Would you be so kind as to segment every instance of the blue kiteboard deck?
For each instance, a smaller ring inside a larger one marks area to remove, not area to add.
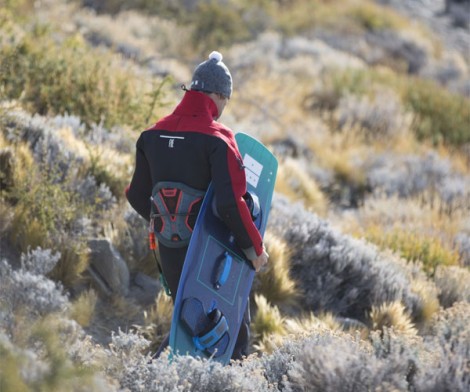
[[[212,205],[214,195],[211,185],[206,194],[191,238],[180,281],[176,298],[170,335],[170,346],[173,354],[197,356],[204,358],[211,358],[225,364],[230,361],[248,300],[255,272],[250,261],[246,260],[243,253],[236,245],[232,234],[225,224],[213,213]],[[257,140],[244,133],[238,133],[235,137],[244,162],[248,191],[257,195],[261,209],[261,218],[257,223],[260,233],[264,235],[272,199],[278,164],[276,159],[270,151]],[[215,351],[203,349],[193,336],[187,325],[182,319],[182,308],[187,315],[189,307],[197,311],[197,305],[201,305],[206,314],[217,308],[226,319],[223,341],[219,342]]]

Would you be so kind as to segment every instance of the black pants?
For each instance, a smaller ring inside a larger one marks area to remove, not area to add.
[[[159,250],[162,269],[170,290],[173,304],[175,301],[179,282],[188,247],[178,248],[169,248],[160,243],[159,244]],[[250,336],[250,323],[249,300],[244,315],[244,316],[231,359],[240,359],[244,356],[248,355],[248,348]],[[153,358],[157,358],[161,353],[169,344],[169,333],[162,343]]]

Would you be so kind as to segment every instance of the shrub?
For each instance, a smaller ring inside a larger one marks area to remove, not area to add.
[[[371,76],[368,71],[360,69],[336,69],[334,68],[323,71],[320,85],[313,92],[306,95],[304,101],[304,105],[305,109],[310,110],[328,111],[332,112],[337,108],[342,98],[347,95],[362,96],[366,94],[371,84]]]
[[[442,310],[434,316],[424,335],[429,339],[436,339],[445,341],[447,343],[451,343],[451,349],[453,345],[457,349],[458,344],[461,340],[468,345],[470,344],[470,340],[465,338],[470,337],[470,303],[465,301],[453,303],[453,306],[447,309]]]
[[[85,233],[74,233],[75,223],[82,218],[86,207],[81,209],[74,193],[64,188],[63,184],[55,183],[41,173],[31,173],[33,177],[16,189],[18,202],[15,206],[15,215],[12,222],[10,234],[10,239],[21,251],[26,252],[29,248],[42,247],[48,248],[52,247],[61,253],[61,257],[50,276],[62,281],[67,287],[73,285],[87,266],[88,262],[84,237]]]
[[[22,269],[33,273],[39,275],[47,275],[55,266],[61,257],[60,253],[54,253],[49,249],[44,249],[38,248],[21,255],[21,263]]]
[[[190,356],[172,356],[171,361],[166,353],[157,359],[150,362],[149,357],[141,356],[140,351],[144,350],[148,343],[139,335],[120,332],[118,336],[114,334],[111,349],[106,360],[105,372],[108,376],[119,381],[120,387],[135,392],[143,390],[150,391],[203,391],[211,392],[222,391],[267,391],[271,389],[268,384],[258,363],[248,361],[239,363],[239,366],[225,366],[215,361],[197,359]]]
[[[2,44],[0,48],[0,87],[0,99],[18,100],[33,112],[41,114],[57,114],[72,113],[81,117],[84,122],[89,125],[102,123],[108,127],[118,124],[126,124],[135,129],[142,129],[148,125],[149,118],[154,110],[160,105],[164,90],[159,88],[156,80],[142,76],[130,66],[123,66],[119,59],[105,52],[89,48],[80,35],[72,36],[57,43],[48,28],[37,24],[33,30]],[[157,97],[151,96],[154,91],[158,91]]]
[[[40,317],[54,312],[58,312],[65,309],[68,305],[68,297],[64,294],[62,285],[54,283],[54,282],[42,275],[38,275],[25,269],[13,270],[9,264],[2,260],[0,264],[1,280],[2,306],[8,314],[12,315],[15,310],[19,312],[26,312],[32,321]],[[41,252],[47,254],[46,250]]]
[[[191,19],[194,27],[193,40],[193,44],[204,53],[213,48],[222,47],[226,46],[230,43],[239,42],[247,39],[251,36],[247,26],[244,22],[242,13],[233,6],[222,5],[215,1],[199,2],[197,13],[196,11]]]
[[[30,346],[26,348],[16,346],[11,342],[5,341],[0,332],[0,365],[0,372],[2,392],[11,392],[36,390],[59,391],[66,389],[76,391],[82,390],[105,391],[117,391],[110,382],[96,372],[93,368],[71,360],[71,351],[75,351],[69,346],[79,340],[76,327],[64,320],[57,320],[45,319],[24,327],[29,333],[28,337]]]
[[[405,105],[411,109],[416,116],[414,123],[414,129],[419,139],[425,140],[429,140],[437,145],[442,143],[453,146],[460,146],[466,143],[470,143],[470,112],[468,109],[470,106],[470,99],[450,92],[438,85],[434,82],[420,79],[413,79],[413,82],[406,85],[403,97]]]
[[[299,287],[305,294],[302,303],[303,309],[316,312],[330,312],[334,315],[365,321],[365,314],[369,312],[372,306],[397,300],[403,301],[407,310],[412,312],[418,308],[419,298],[411,289],[410,284],[412,278],[403,266],[386,253],[380,253],[375,247],[342,234],[332,229],[325,221],[295,205],[288,204],[284,199],[278,197],[274,199],[270,219],[270,230],[288,243],[291,251],[292,277],[299,283]]]
[[[75,195],[69,191],[65,190],[61,183],[56,183],[44,173],[32,173],[31,177],[26,184],[22,184],[15,190],[18,194],[18,202],[15,207],[16,213],[16,217],[14,225],[14,239],[21,248],[26,251],[29,244],[27,234],[45,236],[48,232],[50,237],[60,234],[73,221],[76,212],[74,202]],[[34,221],[36,226],[41,228],[39,233],[30,233],[28,224],[33,224]]]
[[[328,332],[315,338],[305,339],[302,351],[296,355],[295,361],[288,373],[287,391],[309,391],[394,390],[406,390],[408,386],[406,377],[408,372],[408,357],[407,353],[396,352],[384,358],[380,358],[372,353],[369,345],[347,335],[335,335]]]
[[[376,4],[364,1],[359,5],[353,6],[350,11],[352,19],[358,22],[362,26],[368,30],[374,31],[379,30],[398,30],[406,26],[405,18],[401,17],[391,9],[385,9]]]
[[[361,69],[348,69],[343,70],[332,69],[323,73],[323,86],[305,97],[305,104],[307,109],[333,110],[337,108],[341,98],[349,94],[357,96],[367,95],[371,91],[375,91],[370,87],[379,86],[391,89],[397,93],[405,110],[410,111],[413,116],[412,129],[417,137],[421,140],[427,140],[437,145],[443,143],[450,146],[457,147],[470,142],[470,114],[468,110],[470,103],[468,98],[450,92],[433,81],[425,80],[403,76],[381,70]]]
[[[90,289],[80,294],[79,297],[72,302],[70,312],[70,317],[77,322],[80,326],[84,327],[88,327],[90,324],[94,314],[98,298],[97,294],[94,290]]]
[[[107,221],[106,216],[114,214],[113,210],[117,207],[116,199],[109,189],[107,183],[115,184],[115,192],[123,195],[124,182],[121,177],[107,176],[108,169],[101,166],[101,160],[105,159],[108,164],[112,164],[113,154],[117,154],[115,167],[120,170],[126,166],[126,159],[122,158],[126,140],[125,135],[116,133],[111,137],[109,132],[100,129],[82,138],[84,130],[80,121],[63,117],[50,119],[36,115],[31,116],[21,110],[13,110],[0,117],[2,133],[15,153],[15,182],[6,195],[14,214],[9,225],[7,234],[12,244],[25,253],[30,248],[43,247],[55,249],[61,253],[61,259],[49,276],[59,280],[68,287],[73,286],[80,278],[88,263],[86,238],[102,233]],[[88,162],[89,154],[83,142],[88,142],[92,138],[97,139],[101,147],[101,156],[94,161]],[[90,175],[91,168],[95,167],[93,172],[102,181],[99,185],[96,178]],[[65,123],[71,128],[61,129],[56,127]]]
[[[468,360],[470,352],[470,304],[467,302],[460,302],[453,305],[453,306],[436,314],[424,338],[425,346],[426,351],[432,353],[432,359],[431,366],[426,366],[426,362],[422,364],[421,371],[417,373],[415,384],[416,390],[422,392],[427,391],[436,392],[444,390],[454,391],[465,391],[470,383],[470,375],[468,371]]]
[[[387,152],[379,154],[371,158],[367,163],[366,175],[368,184],[376,194],[384,193],[389,196],[397,195],[401,198],[416,196],[438,209],[445,213],[451,214],[459,210],[468,208],[468,198],[470,194],[470,178],[453,167],[452,161],[442,157],[433,151],[428,151],[424,155],[404,154],[398,154]],[[399,203],[406,203],[403,199]]]
[[[398,97],[393,91],[377,90],[372,99],[366,96],[357,96],[348,95],[344,96],[339,100],[337,109],[335,114],[338,128],[344,132],[357,129],[357,136],[365,139],[365,141],[375,141],[388,142],[396,138],[410,127],[408,116],[404,112]]]
[[[400,229],[396,229],[389,232],[378,231],[371,229],[364,235],[368,240],[376,244],[383,249],[391,249],[399,254],[408,261],[421,261],[425,270],[429,275],[434,276],[438,266],[459,265],[459,256],[457,252],[451,249],[447,249],[438,239]]]
[[[470,303],[470,286],[468,283],[470,280],[470,270],[456,266],[439,266],[436,271],[434,278],[435,283],[439,290],[439,302],[444,308],[448,308],[457,302],[466,302]]]

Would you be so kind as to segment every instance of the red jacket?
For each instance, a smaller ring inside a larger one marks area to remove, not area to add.
[[[246,180],[242,159],[235,141],[233,132],[222,124],[213,120],[218,114],[217,107],[210,97],[200,92],[187,91],[182,100],[172,113],[159,121],[152,127],[141,134],[136,145],[136,167],[131,183],[126,191],[128,201],[141,216],[148,220],[150,216],[150,198],[153,187],[157,182],[166,181],[180,182],[198,190],[207,190],[209,183],[213,182],[219,215],[232,231],[238,244],[251,259],[262,253],[262,237],[252,221],[249,210],[243,198],[246,191]]]

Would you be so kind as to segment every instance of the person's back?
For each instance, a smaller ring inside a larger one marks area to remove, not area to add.
[[[148,183],[138,182],[132,183],[128,193],[128,198],[130,202],[142,216],[148,219],[150,208],[148,201],[150,197],[152,185],[162,181],[170,181],[181,182],[195,189],[206,190],[214,175],[212,171],[217,167],[220,171],[230,172],[227,167],[220,168],[221,164],[226,166],[230,158],[227,154],[232,154],[242,161],[238,154],[232,131],[213,119],[217,113],[217,108],[211,98],[205,94],[197,91],[187,91],[183,99],[174,112],[156,123],[153,127],[142,133],[137,143],[137,151],[146,159],[149,170],[148,176],[142,176],[132,180],[141,180],[146,179]],[[242,167],[237,159],[237,169]]]
[[[236,242],[257,270],[267,262],[267,255],[264,249],[261,236],[254,224],[244,197],[246,193],[246,181],[243,163],[232,131],[217,121],[232,93],[232,78],[219,53],[214,51],[207,61],[200,64],[195,70],[190,91],[186,90],[184,97],[172,113],[141,134],[136,145],[136,167],[131,183],[126,192],[129,202],[140,215],[150,222],[150,231],[156,233],[162,269],[174,301],[191,233],[204,193],[212,181],[217,202],[216,207],[221,218],[233,232]],[[245,325],[241,331],[233,358],[238,358],[245,354],[248,343],[249,314],[247,312]]]

